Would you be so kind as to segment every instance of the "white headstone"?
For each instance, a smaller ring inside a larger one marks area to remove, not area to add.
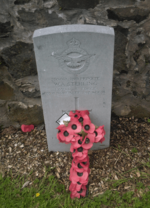
[[[55,26],[36,30],[33,35],[34,49],[35,53],[40,87],[42,102],[47,137],[48,147],[49,151],[70,151],[70,144],[60,143],[56,138],[58,123],[55,122],[65,113],[76,110],[89,110],[92,123],[98,126],[104,125],[104,128],[106,132],[104,143],[95,143],[91,149],[94,150],[109,147],[110,143],[110,133],[111,111],[112,88],[113,72],[114,44],[114,32],[113,28],[109,27],[90,25],[65,25],[61,26]]]

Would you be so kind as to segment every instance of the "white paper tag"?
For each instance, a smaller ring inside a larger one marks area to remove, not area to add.
[[[66,113],[65,113],[56,121],[59,125],[64,124],[63,121],[70,121],[70,116]]]

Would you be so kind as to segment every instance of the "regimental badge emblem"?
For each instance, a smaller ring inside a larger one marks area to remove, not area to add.
[[[64,51],[60,53],[57,53],[53,52],[52,55],[53,56],[58,59],[60,67],[65,71],[72,74],[76,74],[84,72],[88,67],[90,63],[90,57],[93,55],[88,54],[85,50],[80,48],[80,44],[81,45],[79,41],[74,38],[67,42],[68,47],[69,48]]]

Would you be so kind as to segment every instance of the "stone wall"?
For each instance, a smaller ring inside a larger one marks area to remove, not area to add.
[[[32,41],[32,36],[35,29],[51,26],[69,24],[92,24],[97,25],[110,26],[115,29],[115,46],[114,69],[113,91],[112,102],[112,113],[119,116],[132,116],[139,117],[150,116],[150,0],[60,0],[0,0],[0,88],[0,125],[7,126],[12,125],[19,128],[21,124],[31,124],[38,125],[44,122],[36,67]]]

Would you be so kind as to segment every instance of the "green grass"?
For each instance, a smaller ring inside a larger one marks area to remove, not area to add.
[[[90,193],[87,197],[76,199],[70,199],[70,192],[65,190],[65,186],[62,184],[60,184],[52,173],[51,168],[50,168],[46,172],[44,177],[39,180],[38,177],[30,187],[26,187],[22,189],[23,184],[28,180],[28,176],[25,181],[25,177],[18,176],[12,179],[12,175],[2,178],[0,174],[0,208],[71,208],[69,207],[78,208],[104,208],[108,207],[117,208],[121,207],[122,208],[129,208],[131,203],[133,208],[150,208],[150,191],[144,194],[142,198],[140,199],[133,197],[134,193],[133,191],[127,192],[121,196],[121,195],[118,191],[108,190],[103,194],[93,198]],[[127,180],[122,179],[117,181],[113,185],[114,188],[123,183]],[[140,181],[137,185],[137,190],[143,189],[146,187]],[[36,196],[38,192],[39,196]],[[31,172],[29,175],[33,174]]]
[[[132,152],[133,153],[137,153],[138,151],[135,147],[131,150]]]

